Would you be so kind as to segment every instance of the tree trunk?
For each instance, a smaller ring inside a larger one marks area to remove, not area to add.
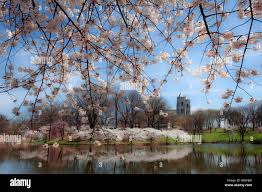
[[[81,120],[79,116],[79,114],[77,114],[76,117],[76,127],[79,132],[79,129],[81,125]]]
[[[61,132],[62,140],[63,142],[64,138],[64,123],[63,123]]]
[[[50,122],[49,129],[48,138],[50,142],[51,137],[52,123]]]
[[[119,127],[118,126],[118,114],[117,116],[118,109],[117,104],[117,100],[115,100],[115,128]]]
[[[150,119],[148,115],[147,120],[147,127],[151,126],[150,125]]]
[[[241,137],[241,141],[243,144],[244,140],[244,134],[242,132]]]

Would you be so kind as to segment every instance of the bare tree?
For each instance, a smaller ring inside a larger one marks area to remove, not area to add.
[[[68,126],[76,126],[76,129],[79,130],[82,124],[81,117],[79,110],[72,107],[69,107],[68,111],[67,109],[67,114],[65,118],[66,122],[70,125]]]
[[[122,120],[124,123],[125,128],[128,123],[128,126],[132,128],[136,126],[135,125],[139,123],[139,115],[143,114],[144,112],[145,106],[142,98],[140,94],[136,91],[128,91],[121,101],[119,106],[119,110],[121,115]]]
[[[0,132],[3,133],[7,131],[10,125],[8,120],[4,115],[0,114],[0,128],[1,126]]]
[[[175,119],[175,124],[176,126],[184,129],[191,132],[191,131],[194,132],[193,119],[193,115],[188,115],[184,116],[184,115],[182,116],[176,116]]]
[[[256,114],[257,120],[256,120],[258,128],[259,127],[261,127],[262,125],[262,105],[261,103],[258,107]]]
[[[114,97],[112,97],[114,109],[114,116],[115,128],[119,127],[118,126],[118,122],[119,118],[118,119],[119,113],[119,107],[120,101],[122,97],[124,94],[124,92],[123,91],[119,91],[117,92],[113,92],[112,96]]]
[[[121,99],[119,105],[119,110],[118,108],[120,115],[120,120],[123,124],[125,129],[128,125],[129,117],[130,116],[130,112],[128,104],[128,101],[126,97],[125,97]]]
[[[239,109],[240,113],[239,118],[239,124],[238,131],[241,137],[241,142],[244,142],[244,138],[245,134],[247,131],[249,120],[250,119],[247,109],[244,107],[243,107]]]
[[[205,112],[204,110],[205,121],[205,125],[207,129],[211,132],[214,127],[215,127],[215,123],[217,115],[217,111],[213,110],[206,110]]]
[[[196,111],[196,112],[192,114],[193,126],[193,132],[194,134],[197,133],[201,132],[204,126],[205,121],[205,117],[203,111]]]
[[[101,122],[101,119],[99,118],[103,118],[103,113],[107,111],[109,107],[108,97],[107,94],[103,93],[104,94],[99,94],[95,92],[93,92],[91,96],[84,91],[79,91],[79,93],[75,95],[74,94],[74,98],[70,98],[75,100],[77,106],[81,109],[85,111],[85,115],[88,119],[88,122],[91,129],[95,130],[97,123]],[[96,106],[95,108],[93,107],[92,106],[92,105]]]
[[[224,116],[223,117],[223,112],[222,115],[218,109],[215,113],[215,117],[216,125],[217,128],[221,128],[221,123]]]
[[[257,115],[258,105],[255,103],[251,104],[250,103],[247,107],[247,112],[249,116],[249,121],[252,125],[253,132],[254,130],[255,132],[255,128],[257,127]]]
[[[152,127],[156,128],[160,123],[161,119],[160,112],[161,110],[164,111],[167,109],[167,104],[165,100],[163,98],[159,97],[150,97],[146,103],[146,113],[148,125],[148,127]]]
[[[241,142],[245,141],[244,140],[244,137],[247,130],[249,120],[249,116],[246,107],[239,107],[239,108],[231,110],[227,113],[227,118],[230,125],[236,128],[239,133],[241,138]]]
[[[48,125],[49,125],[48,138],[50,141],[51,137],[51,136],[53,125],[56,121],[60,120],[60,117],[59,112],[61,108],[60,107],[58,104],[52,103],[54,102],[50,100],[46,107],[41,111],[41,114],[39,114],[36,116],[35,117],[36,120],[34,121],[36,122],[38,126],[37,127]]]

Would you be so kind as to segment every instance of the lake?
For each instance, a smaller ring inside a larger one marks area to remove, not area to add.
[[[153,146],[109,145],[95,146],[91,145],[71,146],[62,146],[56,147],[50,146],[47,148],[40,146],[21,147],[13,146],[0,145],[0,174],[19,174],[23,173],[44,174],[98,174],[231,174],[235,173],[244,174],[255,174],[262,173],[262,145],[242,144],[185,144],[183,145],[161,145]]]

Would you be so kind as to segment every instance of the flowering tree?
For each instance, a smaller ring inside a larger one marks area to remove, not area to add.
[[[257,66],[249,65],[244,61],[248,52],[261,50],[260,43],[262,36],[261,28],[257,27],[261,24],[262,10],[262,2],[258,0],[240,0],[235,2],[223,0],[179,0],[136,0],[14,0],[0,0],[0,11],[0,55],[4,58],[1,67],[4,71],[3,77],[0,81],[0,93],[8,93],[12,90],[22,87],[27,91],[22,104],[13,109],[14,114],[19,115],[21,106],[24,105],[28,107],[33,119],[35,112],[41,109],[43,98],[54,99],[63,92],[68,95],[73,95],[76,90],[69,89],[67,83],[71,73],[78,72],[81,78],[81,91],[86,91],[90,109],[97,107],[92,95],[101,93],[112,94],[112,84],[121,81],[127,81],[141,84],[141,94],[159,96],[160,90],[167,81],[170,76],[181,74],[189,67],[192,62],[189,57],[188,53],[193,47],[204,46],[203,57],[210,58],[210,62],[203,65],[201,72],[205,72],[204,91],[208,93],[217,77],[230,78],[235,82],[235,87],[229,87],[221,97],[226,100],[225,107],[230,106],[233,101],[241,102],[243,98],[237,95],[237,90],[242,90],[250,96],[250,101],[254,102],[255,98],[246,90],[241,85],[259,74]],[[146,67],[161,62],[168,63],[169,68],[163,78],[158,81],[145,72]],[[21,49],[34,56],[31,65],[23,66],[12,62],[12,58]]]

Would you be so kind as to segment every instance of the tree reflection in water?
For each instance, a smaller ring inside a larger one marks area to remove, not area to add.
[[[0,156],[0,172],[6,172],[6,165],[15,167],[13,173],[27,172],[28,173],[76,173],[99,174],[103,173],[118,174],[135,174],[139,173],[146,174],[171,173],[183,174],[208,173],[262,173],[262,165],[261,167],[262,158],[260,150],[261,145],[208,144],[200,145],[179,145],[161,146],[153,145],[147,146],[125,145],[103,145],[99,147],[88,145],[75,147],[61,146],[56,148],[52,147],[46,148],[40,147],[18,148],[4,147]],[[44,165],[41,167],[37,166],[40,161]],[[221,161],[223,164],[221,167]]]

